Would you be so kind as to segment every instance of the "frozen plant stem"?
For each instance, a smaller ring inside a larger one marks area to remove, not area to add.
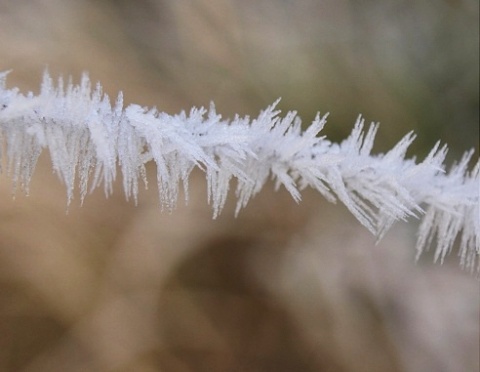
[[[7,172],[13,180],[13,189],[19,184],[26,192],[38,158],[46,147],[49,151],[54,171],[66,186],[69,204],[73,197],[75,185],[79,185],[82,202],[88,192],[102,184],[107,195],[111,193],[118,166],[121,170],[125,195],[137,199],[140,179],[146,182],[145,163],[152,161],[156,162],[158,190],[162,205],[168,209],[175,207],[181,182],[187,195],[189,175],[196,166],[205,172],[208,188],[208,199],[212,206],[214,217],[218,216],[225,203],[231,179],[236,178],[237,213],[263,186],[270,176],[275,180],[277,187],[283,185],[297,202],[301,200],[300,190],[311,186],[332,203],[339,199],[365,227],[380,239],[396,220],[413,216],[422,218],[417,244],[418,254],[436,244],[435,258],[442,262],[458,238],[460,265],[470,271],[480,272],[480,256],[479,161],[470,172],[467,166],[474,152],[469,152],[446,173],[443,165],[447,149],[437,144],[422,163],[405,157],[407,149],[414,139],[414,133],[407,134],[395,147],[385,154],[372,155],[371,151],[378,126],[372,124],[367,130],[360,116],[350,136],[338,145],[319,135],[328,115],[318,115],[308,128],[302,132],[300,120],[293,111],[281,117],[275,108],[278,101],[254,118],[236,116],[232,121],[222,120],[213,106],[172,115],[134,105],[123,108],[121,93],[113,106],[98,84],[93,90],[88,77],[83,75],[80,85],[66,84],[60,78],[56,86],[45,72],[39,95],[19,93],[18,89],[6,89],[6,73],[0,73],[0,155],[5,155]]]

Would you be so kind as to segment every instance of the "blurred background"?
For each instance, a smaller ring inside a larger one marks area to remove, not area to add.
[[[454,253],[443,266],[433,264],[428,253],[415,265],[415,221],[397,224],[379,244],[342,206],[328,204],[318,195],[307,190],[298,206],[283,189],[275,193],[270,184],[234,219],[234,196],[216,221],[206,201],[206,183],[200,171],[192,176],[188,207],[181,203],[173,213],[161,212],[155,187],[141,192],[138,206],[124,200],[120,178],[111,197],[106,200],[101,190],[95,191],[80,208],[78,197],[66,212],[66,192],[51,170],[47,153],[38,164],[28,197],[19,192],[12,199],[11,182],[5,173],[0,178],[0,371],[474,371],[479,369],[479,280],[460,270]],[[222,116],[254,115],[281,96],[280,109],[297,111],[307,125],[318,111],[331,113],[324,133],[335,142],[347,137],[358,115],[381,124],[374,151],[386,151],[412,129],[418,134],[410,155],[425,156],[438,139],[449,146],[448,165],[472,147],[479,153],[479,3],[475,0],[401,1],[225,0],[90,0],[30,0],[14,1],[0,0],[0,70],[11,70],[6,85],[37,93],[43,70],[78,81],[84,70],[113,98],[122,90],[126,101],[173,113],[214,102]],[[154,185],[154,167],[148,171]]]

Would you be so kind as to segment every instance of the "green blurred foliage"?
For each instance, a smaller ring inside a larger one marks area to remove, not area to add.
[[[14,68],[13,81],[20,78],[20,85],[30,78],[28,87],[37,86],[42,69],[47,66],[55,73],[77,77],[82,70],[88,71],[105,86],[107,92],[114,94],[120,89],[125,91],[127,102],[133,102],[171,112],[216,102],[219,111],[229,118],[236,113],[254,115],[281,96],[281,110],[297,110],[307,124],[318,111],[332,113],[324,133],[336,141],[343,139],[350,131],[358,115],[363,114],[367,121],[381,122],[376,151],[386,151],[411,129],[419,135],[410,153],[423,157],[438,139],[450,146],[449,161],[456,159],[466,150],[479,147],[479,2],[474,0],[446,0],[430,2],[388,0],[380,2],[341,0],[316,1],[312,0],[247,0],[136,0],[77,1],[33,0],[24,2],[0,1],[0,55],[3,69]]]
[[[443,1],[429,2],[407,1],[237,1],[233,0],[191,1],[109,1],[130,41],[130,45],[146,68],[155,70],[161,80],[172,82],[182,99],[194,105],[207,105],[211,99],[216,102],[220,111],[228,115],[247,113],[253,115],[277,98],[282,97],[280,107],[285,110],[297,110],[307,123],[318,110],[332,112],[326,132],[333,140],[340,140],[348,134],[358,114],[363,114],[367,121],[382,122],[377,150],[385,151],[411,129],[419,135],[411,154],[425,155],[437,140],[448,143],[451,149],[450,160],[458,158],[462,152],[473,147],[478,150],[479,124],[479,64],[478,1]]]

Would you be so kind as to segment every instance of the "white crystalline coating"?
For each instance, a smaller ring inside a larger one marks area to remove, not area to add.
[[[209,199],[214,217],[218,216],[225,204],[232,179],[236,180],[237,214],[271,177],[278,187],[283,185],[298,203],[301,199],[301,190],[307,187],[315,188],[330,202],[340,200],[362,224],[380,239],[395,221],[413,216],[422,218],[417,245],[419,254],[435,243],[436,247],[435,259],[443,261],[458,239],[461,265],[471,271],[480,272],[480,255],[479,162],[471,172],[467,166],[474,153],[469,151],[451,171],[445,172],[443,164],[447,149],[437,144],[424,161],[418,163],[404,156],[415,135],[408,133],[395,147],[385,154],[371,154],[378,125],[372,125],[365,131],[363,118],[359,117],[350,136],[338,145],[319,135],[326,122],[327,115],[317,117],[306,130],[302,130],[301,121],[293,111],[280,118],[276,102],[254,118],[236,116],[232,121],[223,120],[213,105],[207,110],[202,108],[171,115],[133,105],[124,108],[121,93],[113,106],[98,84],[93,89],[87,76],[83,76],[79,85],[61,80],[55,85],[49,75],[45,72],[40,95],[22,94],[5,86],[6,72],[0,74],[0,155],[5,156],[6,170],[12,179],[14,191],[18,184],[26,192],[38,158],[44,149],[48,149],[54,171],[66,186],[68,204],[74,196],[74,190],[78,184],[81,201],[94,188],[103,185],[106,195],[111,193],[118,165],[126,197],[137,201],[140,180],[146,185],[146,163],[153,161],[156,165],[159,196],[163,207],[171,210],[176,204],[181,183],[187,196],[189,174],[196,166],[205,172]]]

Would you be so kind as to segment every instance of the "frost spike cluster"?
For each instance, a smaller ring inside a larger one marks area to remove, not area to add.
[[[460,162],[446,173],[443,164],[447,149],[436,144],[424,161],[417,163],[412,159],[404,159],[407,149],[414,139],[414,133],[407,134],[395,147],[385,154],[372,155],[371,151],[378,125],[364,129],[364,120],[359,117],[350,136],[338,145],[318,135],[325,124],[327,115],[317,117],[306,130],[302,130],[300,120],[294,111],[281,117],[275,108],[278,101],[254,118],[236,116],[232,121],[223,120],[212,105],[209,110],[193,108],[190,112],[171,115],[134,105],[123,108],[121,93],[113,106],[98,84],[93,90],[86,74],[79,85],[65,84],[61,78],[55,86],[46,72],[39,95],[19,93],[17,89],[6,90],[5,82],[7,73],[0,73],[0,155],[5,156],[7,171],[13,181],[14,191],[17,185],[27,191],[38,157],[45,148],[49,150],[53,169],[66,186],[68,203],[73,199],[75,186],[79,187],[82,202],[89,191],[102,184],[107,195],[111,193],[118,166],[121,171],[126,196],[137,200],[140,181],[146,182],[146,163],[152,161],[156,163],[158,191],[162,206],[170,209],[176,206],[180,184],[188,191],[189,174],[196,166],[205,172],[208,188],[208,198],[216,218],[225,204],[232,178],[236,179],[237,214],[271,177],[278,186],[283,185],[297,202],[301,199],[300,190],[311,186],[332,203],[339,199],[365,227],[380,238],[396,220],[413,216],[422,218],[417,245],[419,253],[436,244],[436,259],[443,261],[458,238],[461,265],[471,271],[480,272],[479,162],[471,172],[466,168],[474,152],[467,152]]]

